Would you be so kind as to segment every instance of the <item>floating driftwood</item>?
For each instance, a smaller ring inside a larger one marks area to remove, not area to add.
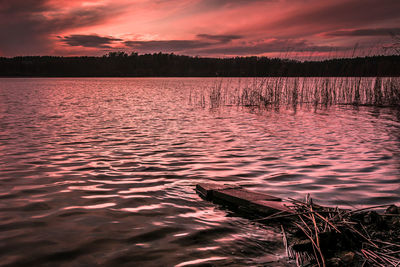
[[[261,193],[251,191],[235,185],[198,184],[195,189],[204,199],[223,204],[240,212],[244,212],[255,220],[277,226],[281,228],[284,242],[289,258],[295,260],[298,266],[393,266],[400,267],[400,208],[394,205],[381,205],[355,210],[350,210],[320,206],[313,203],[308,196],[304,202],[292,199],[284,200],[280,198]],[[379,214],[373,210],[379,208],[386,208],[385,214]]]

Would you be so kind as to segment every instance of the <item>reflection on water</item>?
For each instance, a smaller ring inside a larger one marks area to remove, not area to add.
[[[251,110],[229,107],[212,110],[197,108],[188,102],[192,90],[203,90],[215,84],[216,79],[115,79],[0,79],[0,90],[0,260],[1,264],[28,265],[123,265],[142,264],[146,266],[190,266],[208,263],[219,265],[239,265],[276,264],[286,258],[279,231],[238,217],[198,197],[193,189],[196,183],[205,182],[231,183],[283,197],[303,198],[307,192],[321,204],[362,207],[373,204],[400,203],[400,112],[390,109],[337,107],[321,110],[289,110],[252,112]]]

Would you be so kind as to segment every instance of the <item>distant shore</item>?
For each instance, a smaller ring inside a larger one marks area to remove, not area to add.
[[[276,58],[258,57],[212,58],[193,57],[159,53],[139,55],[136,53],[128,54],[122,52],[112,53],[99,57],[65,57],[43,56],[27,56],[8,58],[0,57],[0,77],[379,77],[400,77],[400,56],[380,56],[349,58],[339,58],[320,61],[302,61]]]

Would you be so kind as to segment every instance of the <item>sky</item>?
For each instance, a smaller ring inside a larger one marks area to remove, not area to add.
[[[0,0],[0,56],[7,57],[27,55],[82,56],[97,56],[116,51],[147,53],[172,53],[184,55],[207,57],[260,56],[301,58],[351,56],[363,56],[395,53],[400,34],[400,0],[162,0]]]

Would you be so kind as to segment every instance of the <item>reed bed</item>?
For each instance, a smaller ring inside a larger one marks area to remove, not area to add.
[[[289,258],[296,261],[297,266],[400,266],[400,208],[393,205],[381,205],[355,210],[349,210],[323,207],[313,204],[312,199],[308,196],[304,202],[291,199],[289,207],[293,213],[279,213],[257,220],[265,222],[273,220],[281,222],[287,218],[285,226],[281,225],[283,240]],[[380,215],[373,210],[379,208],[386,208],[386,212]]]
[[[335,105],[369,106],[384,107],[400,107],[400,79],[397,77],[391,77],[383,78],[379,77],[373,78],[358,77],[346,78],[337,77],[327,78],[321,77],[315,78],[293,77],[270,77],[266,78],[255,78],[252,80],[246,79],[233,83],[232,80],[224,81],[222,80],[216,83],[205,91],[199,91],[197,95],[191,94],[190,102],[204,107],[215,108],[223,106],[257,107],[262,108],[286,106],[290,106],[294,108],[305,105],[316,107],[325,107]]]

